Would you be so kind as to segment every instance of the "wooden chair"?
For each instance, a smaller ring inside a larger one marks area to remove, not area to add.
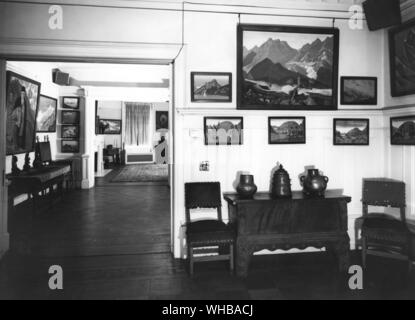
[[[186,234],[190,274],[193,275],[194,271],[194,262],[221,260],[229,260],[231,273],[233,273],[234,267],[234,239],[235,237],[233,227],[224,223],[222,219],[220,182],[211,182],[209,183],[185,183],[185,190],[186,224],[187,227]],[[191,218],[191,209],[205,209],[216,209],[217,213],[217,219],[192,221]],[[195,254],[212,254],[212,247],[218,247],[218,251],[216,255],[200,256],[196,258]],[[222,252],[226,247],[230,249],[226,252]]]
[[[415,258],[414,253],[415,235],[414,228],[407,223],[406,215],[405,182],[382,178],[380,179],[363,179],[363,198],[362,196],[363,207],[362,242],[362,266],[366,268],[368,254],[407,261],[410,272]],[[400,218],[384,213],[369,213],[369,206],[387,207],[398,208],[400,212]]]

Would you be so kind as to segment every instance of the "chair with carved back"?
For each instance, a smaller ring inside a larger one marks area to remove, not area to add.
[[[405,183],[400,181],[383,178],[377,179],[363,179],[363,195],[362,199],[363,207],[362,240],[362,258],[363,266],[366,267],[368,254],[389,258],[393,258],[408,261],[409,272],[415,260],[414,250],[415,238],[415,230],[411,225],[407,223],[406,214]],[[382,212],[378,213],[369,212],[369,206],[396,208],[399,209],[400,217],[395,217],[394,215]]]
[[[218,260],[229,260],[231,273],[233,273],[234,265],[234,238],[235,236],[233,228],[222,220],[222,211],[220,182],[210,182],[206,183],[185,183],[185,190],[186,227],[186,236],[190,275],[193,275],[195,262],[211,261]],[[217,219],[192,220],[190,217],[196,215],[195,209],[216,209],[217,215]],[[216,255],[212,255],[212,248],[217,248]],[[195,257],[200,254],[211,254],[202,256]],[[228,246],[229,250],[226,250]]]

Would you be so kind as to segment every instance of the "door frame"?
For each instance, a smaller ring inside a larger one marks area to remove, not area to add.
[[[82,55],[74,57],[70,57],[36,55],[0,55],[0,154],[0,173],[2,176],[0,183],[0,198],[1,202],[0,225],[0,259],[9,249],[8,218],[8,203],[7,190],[8,182],[5,177],[6,157],[6,117],[5,113],[6,107],[6,65],[8,60],[13,61],[59,62],[86,63],[123,64],[130,64],[163,65],[170,66],[170,90],[173,94],[174,88],[174,61],[170,59],[162,59],[160,60],[135,58],[115,57],[106,58],[100,57],[82,57]],[[174,220],[175,215],[174,210],[175,206],[174,191],[174,184],[175,180],[173,160],[174,156],[174,97],[172,93],[169,105],[170,123],[169,138],[170,144],[169,148],[170,168],[170,204],[171,226],[171,251],[174,255],[174,241],[175,237]]]

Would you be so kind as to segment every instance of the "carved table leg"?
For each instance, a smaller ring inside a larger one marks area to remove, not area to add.
[[[337,243],[334,248],[338,259],[339,271],[342,272],[347,272],[349,267],[350,267],[350,245],[348,241],[342,241],[338,243]]]
[[[253,253],[253,251],[252,247],[248,242],[247,240],[243,239],[237,239],[236,252],[236,273],[238,277],[247,277],[250,260]]]

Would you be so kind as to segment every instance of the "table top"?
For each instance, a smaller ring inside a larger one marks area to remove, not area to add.
[[[343,195],[343,190],[326,190],[325,195],[321,197],[317,197],[309,196],[305,195],[302,191],[292,191],[292,197],[288,198],[276,198],[272,196],[269,192],[260,192],[256,193],[253,197],[248,199],[242,197],[238,194],[234,192],[227,192],[223,193],[224,199],[228,202],[232,204],[253,202],[256,201],[295,201],[312,200],[319,199],[317,200],[325,199],[344,200],[350,202],[352,197]]]
[[[18,175],[9,174],[7,177],[8,180],[26,180],[24,179],[38,180],[42,183],[68,173],[71,169],[69,165],[52,165],[36,169],[32,168],[27,172],[23,171]]]

